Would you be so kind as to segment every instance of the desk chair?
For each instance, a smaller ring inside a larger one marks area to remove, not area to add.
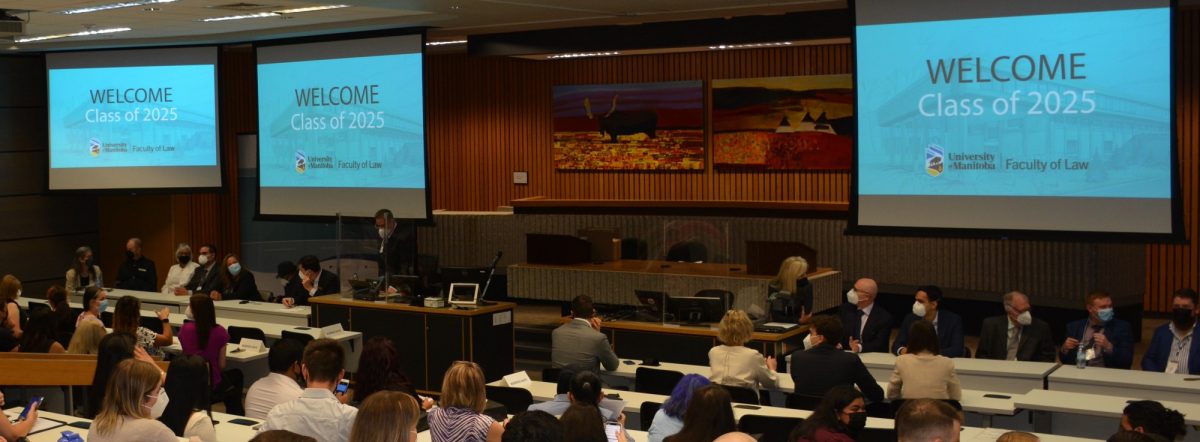
[[[786,442],[791,432],[798,426],[804,422],[803,418],[767,416],[748,414],[741,417],[738,423],[738,429],[742,432],[757,436],[759,442]]]
[[[674,244],[670,247],[666,255],[666,261],[683,262],[706,262],[708,259],[708,253],[707,248],[702,242],[696,241],[685,241]]]
[[[281,339],[292,339],[298,342],[303,346],[307,346],[308,343],[314,340],[313,336],[308,334],[289,331],[287,330],[281,330]]]
[[[48,304],[37,302],[29,302],[28,305],[28,316],[31,317],[40,312],[44,311],[49,312],[50,308]]]
[[[640,431],[648,431],[653,423],[653,419],[657,412],[661,409],[662,405],[661,403],[647,401],[642,403],[639,410],[640,422]]]
[[[751,388],[723,385],[722,386],[725,390],[729,392],[732,402],[737,403],[756,405],[760,403],[759,395],[757,391]]]
[[[897,432],[893,429],[864,428],[864,429],[860,431],[856,440],[859,442],[893,442],[897,441]]]
[[[789,408],[813,411],[821,401],[822,397],[816,396],[811,396],[795,394],[788,394],[786,402],[786,407]]]
[[[558,382],[559,377],[562,372],[562,369],[557,367],[547,367],[542,369],[541,376],[541,381],[546,382]]]
[[[508,415],[515,414],[527,410],[533,402],[533,397],[529,390],[523,388],[519,388],[489,385],[485,387],[486,397],[491,400],[498,402],[504,405]]]
[[[266,340],[265,333],[260,328],[233,326],[228,326],[227,330],[230,337],[230,343],[239,344],[242,340],[244,338],[256,339],[265,344]]]
[[[156,317],[152,317],[140,316],[140,326],[160,334],[163,333],[163,322]]]
[[[675,386],[683,378],[683,373],[671,370],[664,370],[645,367],[638,367],[635,374],[635,390],[639,392],[664,395],[670,395]]]

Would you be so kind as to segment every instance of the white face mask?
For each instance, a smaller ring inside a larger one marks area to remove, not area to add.
[[[1030,311],[1025,312],[1021,313],[1017,316],[1017,322],[1022,325],[1026,326],[1031,324],[1033,319]]]
[[[851,304],[857,304],[859,301],[859,297],[855,289],[851,288],[846,294],[847,302]]]
[[[382,238],[386,238],[387,236],[387,229],[385,228],[378,228],[378,233],[381,239]]]
[[[926,309],[926,305],[918,301],[919,302],[914,302],[912,309],[912,313],[917,316],[923,318],[927,313]]]
[[[810,334],[806,336],[803,340],[803,345],[805,350],[807,350],[811,348],[817,344],[813,339],[813,336],[810,332]]]
[[[157,395],[157,399],[151,409],[151,415],[153,419],[157,419],[161,417],[169,402],[169,398],[164,388],[160,387]]]
[[[206,265],[208,262],[208,256],[204,254],[202,254],[198,256],[197,261],[199,265]]]
[[[192,311],[192,309],[188,306],[185,312],[185,317],[190,320],[195,320]]]

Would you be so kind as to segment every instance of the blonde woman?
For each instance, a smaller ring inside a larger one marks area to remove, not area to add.
[[[415,399],[407,393],[395,391],[380,391],[368,397],[362,404],[356,417],[350,437],[350,442],[415,442],[418,434],[416,427],[420,416],[420,409]]]
[[[812,287],[807,278],[808,264],[804,257],[794,256],[785,259],[781,264],[779,272],[775,278],[768,285],[768,298],[771,317],[771,321],[806,324],[810,321],[813,300]]]
[[[107,384],[101,410],[89,428],[88,442],[120,441],[125,442],[175,442],[179,439],[166,425],[156,419],[162,414],[168,399],[163,388],[165,374],[154,364],[134,359],[126,359],[117,365]]]
[[[722,344],[711,349],[709,355],[712,382],[717,384],[755,389],[772,389],[778,385],[777,363],[774,357],[765,357],[755,350],[744,346],[752,337],[753,325],[745,311],[735,309],[728,311],[719,323],[718,338]]]
[[[476,363],[467,361],[456,361],[444,375],[440,408],[436,407],[429,412],[428,421],[433,442],[472,442],[477,441],[500,442],[503,431],[502,425],[491,418],[482,414],[486,403],[485,382],[481,368]]]
[[[83,321],[73,334],[67,349],[67,354],[77,354],[94,355],[98,354],[100,342],[107,333],[105,327],[101,324],[95,321]]]

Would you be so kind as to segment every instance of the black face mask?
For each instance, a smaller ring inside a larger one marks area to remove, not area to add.
[[[1177,307],[1173,309],[1172,316],[1172,320],[1177,329],[1190,329],[1194,323],[1195,319],[1193,309]]]
[[[848,413],[849,419],[849,424],[846,426],[853,432],[858,432],[865,428],[867,420],[867,412],[856,412],[854,413]]]
[[[178,258],[179,263],[181,267],[185,266],[189,263],[191,259],[190,255],[180,255]]]
[[[134,258],[134,253],[131,251],[126,250],[125,255],[126,259],[132,261]]]

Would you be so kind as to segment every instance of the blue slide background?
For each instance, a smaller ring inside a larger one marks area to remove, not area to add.
[[[264,64],[258,66],[260,182],[263,187],[369,188],[400,188],[423,189],[425,184],[422,62],[420,53]],[[367,84],[378,84],[378,104],[297,107],[295,89],[338,86],[359,86]],[[384,127],[375,129],[349,129],[349,117],[341,128],[303,131],[292,130],[292,117],[301,112],[307,117],[337,118],[343,112],[383,112]],[[338,162],[372,161],[382,163],[382,168],[370,169],[338,168]],[[301,174],[296,167],[297,150],[308,159],[308,167]],[[334,168],[318,168],[314,158],[332,157]]]
[[[217,165],[215,75],[213,65],[178,65],[172,66],[55,69],[49,70],[49,123],[51,146],[51,168],[144,167],[171,166],[213,166]],[[172,87],[172,103],[158,103],[92,104],[90,90],[98,89],[157,88]],[[155,108],[176,108],[178,119],[174,121],[155,121],[87,122],[85,114],[88,109],[125,113],[136,108]],[[91,153],[90,142],[93,137],[103,144],[128,144],[129,152],[102,152],[94,157]],[[133,146],[174,146],[174,151],[134,151]]]
[[[856,32],[859,132],[857,190],[862,195],[1052,196],[1170,198],[1170,14],[1167,8],[858,26]],[[931,84],[925,59],[979,57],[987,63],[996,56],[1086,52],[1085,80]],[[1026,92],[1095,89],[1096,112],[1090,114],[1058,115],[1026,115],[1033,100]],[[983,98],[983,116],[925,117],[916,111],[921,95],[940,92],[946,98]],[[1004,170],[1005,160],[1027,161],[1064,159],[1089,162],[1088,170]],[[951,169],[949,154],[993,154],[996,170]],[[935,177],[925,171],[926,150],[932,144],[941,147],[946,155],[944,172]],[[1017,115],[996,116],[990,107],[993,99],[1010,97],[1014,90],[1021,90]]]

